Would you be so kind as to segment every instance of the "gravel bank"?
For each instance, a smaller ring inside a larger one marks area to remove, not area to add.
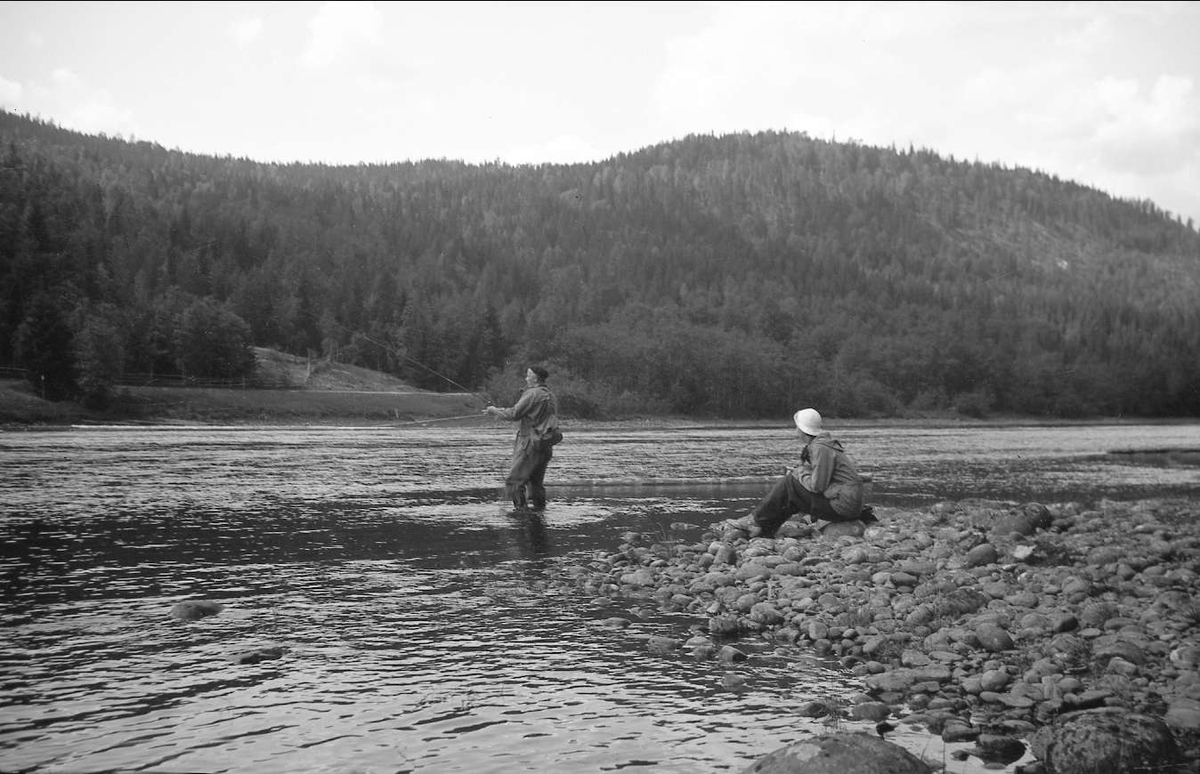
[[[647,647],[697,658],[749,660],[762,643],[809,648],[862,678],[862,692],[836,707],[813,702],[804,712],[921,726],[949,741],[976,740],[980,757],[1002,764],[1019,759],[1028,744],[1039,761],[1046,758],[1047,729],[1071,712],[1101,708],[1160,718],[1174,736],[1189,771],[1200,762],[1200,505],[1190,500],[1043,504],[970,500],[943,503],[918,511],[878,509],[880,524],[812,525],[793,519],[773,539],[753,538],[734,526],[717,523],[697,541],[629,532],[616,551],[604,551],[566,569],[575,584],[600,598],[654,602],[662,611],[694,614],[698,621],[692,638],[653,637]]]

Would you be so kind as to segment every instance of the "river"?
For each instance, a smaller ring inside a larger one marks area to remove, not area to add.
[[[627,530],[697,541],[710,523],[744,514],[797,453],[793,432],[779,425],[569,423],[548,475],[550,505],[543,516],[512,515],[498,490],[511,446],[511,424],[485,420],[456,425],[410,423],[384,427],[87,427],[0,431],[0,528],[5,599],[0,700],[0,771],[305,772],[607,772],[630,768],[655,772],[737,772],[779,746],[825,729],[796,711],[809,700],[847,697],[859,691],[861,680],[805,652],[760,648],[739,667],[650,652],[644,639],[657,634],[684,637],[703,621],[628,604],[608,604],[561,581],[564,564],[615,548]],[[1044,502],[1200,494],[1200,425],[1179,423],[976,426],[830,422],[872,481],[871,500],[885,520],[943,499],[980,498]],[[902,728],[888,738],[966,774],[985,771],[979,761],[951,761],[941,739]],[[188,598],[224,603],[223,613],[191,623],[170,618],[171,605]],[[237,655],[264,646],[284,646],[283,658],[237,664]],[[614,615],[634,621],[626,630],[604,625]]]

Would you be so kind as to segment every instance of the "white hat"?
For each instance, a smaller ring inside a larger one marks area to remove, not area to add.
[[[798,429],[805,434],[813,436],[819,435],[822,431],[822,417],[815,409],[807,408],[796,412],[793,418]]]

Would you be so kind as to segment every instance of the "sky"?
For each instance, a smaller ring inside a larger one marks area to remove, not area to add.
[[[153,142],[170,149],[268,162],[378,163],[439,158],[517,164],[593,161],[693,135],[775,130],[873,146],[925,149],[950,158],[1034,169],[1129,200],[1144,201],[1200,225],[1200,2],[338,2],[0,2],[0,108],[90,134]]]

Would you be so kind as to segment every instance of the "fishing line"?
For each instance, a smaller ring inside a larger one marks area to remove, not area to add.
[[[329,319],[332,323],[350,334],[357,336],[391,353],[400,357],[458,388],[465,393],[475,397],[488,406],[492,405],[492,401],[476,392],[467,388],[449,377],[429,367],[394,347],[388,345],[349,327],[335,320]],[[310,312],[301,312],[319,322],[324,320]]]
[[[425,424],[435,422],[441,422],[457,420],[472,419],[480,419],[483,415],[479,413],[474,413],[469,415],[465,415],[408,421],[397,423],[393,426],[403,426],[419,424]]]

